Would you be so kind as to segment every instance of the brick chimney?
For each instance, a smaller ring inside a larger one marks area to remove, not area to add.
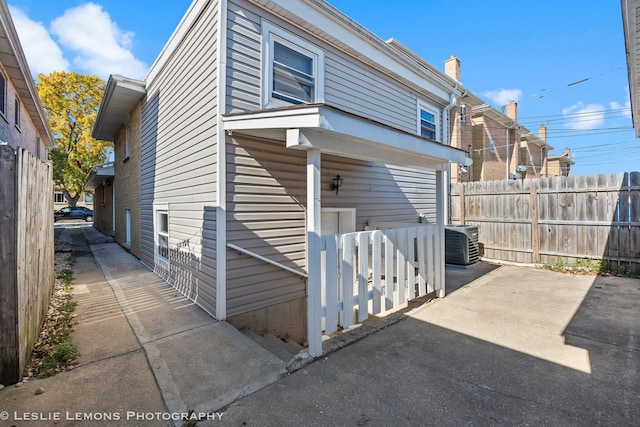
[[[547,129],[545,125],[543,124],[541,124],[538,129],[538,137],[541,139],[546,142],[547,140]]]
[[[508,117],[514,121],[517,122],[518,117],[517,106],[518,105],[516,101],[512,100],[506,105],[506,113],[507,117]]]
[[[445,60],[445,74],[450,77],[460,82],[460,60],[456,56],[452,55],[448,60]]]

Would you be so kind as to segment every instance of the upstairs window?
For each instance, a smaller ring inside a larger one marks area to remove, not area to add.
[[[318,103],[323,101],[323,53],[319,48],[276,27],[263,21],[263,107],[271,107],[298,104]]]
[[[18,99],[16,97],[15,101],[14,118],[14,123],[17,128],[21,127],[20,126],[20,115],[21,117],[20,108],[20,103]]]
[[[125,126],[125,147],[124,160],[128,159],[130,157],[131,153],[131,144],[130,137],[131,139],[130,125],[128,122]]]
[[[419,102],[418,105],[418,134],[423,137],[436,141],[439,141],[440,136],[439,127],[440,115],[437,109],[434,108],[425,103]]]
[[[4,76],[0,71],[0,112],[2,115],[6,115],[6,81]]]

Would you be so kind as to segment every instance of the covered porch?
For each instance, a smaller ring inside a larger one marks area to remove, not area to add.
[[[347,327],[355,322],[353,306],[357,307],[358,322],[366,318],[369,309],[376,312],[434,290],[439,297],[444,296],[444,241],[446,182],[445,172],[450,162],[466,163],[466,152],[321,104],[233,114],[223,116],[224,130],[231,134],[238,134],[284,142],[288,149],[306,151],[306,224],[307,332],[310,356],[319,356],[322,352],[322,333],[334,331],[338,326]],[[422,225],[416,220],[416,225],[391,232],[370,230],[322,237],[321,154],[326,154],[431,172],[435,172],[435,192],[436,224]]]

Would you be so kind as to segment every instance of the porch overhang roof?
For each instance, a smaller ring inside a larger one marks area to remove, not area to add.
[[[323,153],[369,161],[398,165],[421,169],[444,170],[449,162],[465,163],[466,153],[461,150],[406,132],[379,123],[323,104],[308,105],[230,114],[223,116],[224,131],[281,141],[285,141],[288,148],[304,150],[318,149]]]
[[[84,190],[94,190],[104,183],[108,180],[114,178],[114,167],[113,163],[107,163],[105,164],[99,165],[93,168],[84,186]]]

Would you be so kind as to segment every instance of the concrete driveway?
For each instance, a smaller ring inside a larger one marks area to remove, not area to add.
[[[348,346],[270,386],[238,401],[224,410],[224,425],[261,425],[383,426],[544,425],[554,426],[617,425],[640,425],[640,280],[609,277],[576,276],[529,268],[503,266],[440,300],[410,312],[405,319],[352,345]]]

